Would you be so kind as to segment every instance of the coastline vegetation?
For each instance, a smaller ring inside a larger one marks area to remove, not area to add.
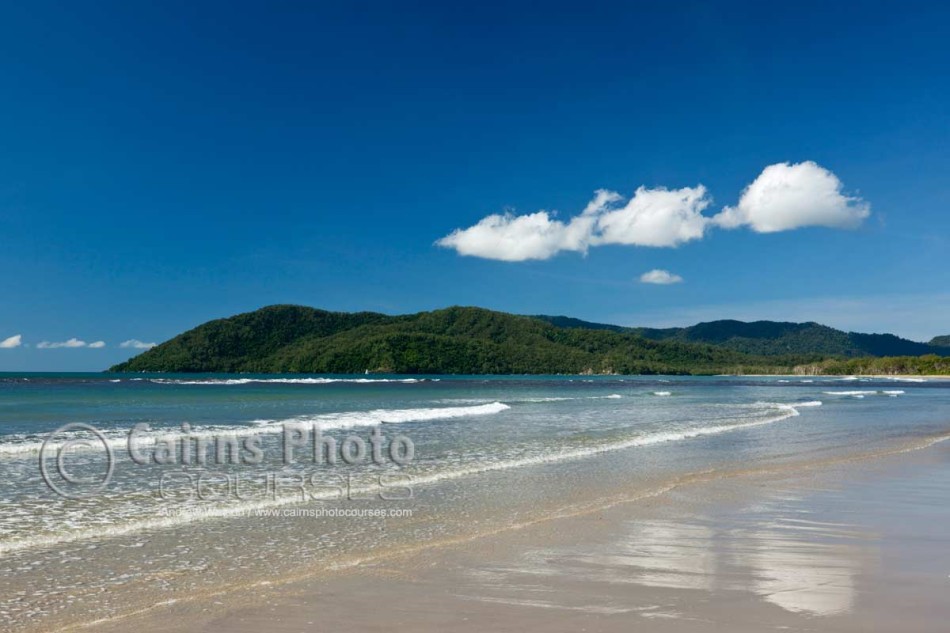
[[[929,354],[921,356],[873,357],[867,357],[852,359],[828,359],[818,363],[802,365],[795,367],[795,374],[826,375],[902,375],[942,376],[950,375],[950,357]]]
[[[791,354],[784,339],[769,345],[767,336],[757,341],[755,354],[732,345],[691,340],[681,334],[654,339],[637,329],[590,324],[561,317],[528,317],[469,307],[455,307],[409,315],[392,316],[369,312],[353,313],[330,312],[301,306],[280,305],[205,323],[110,369],[117,372],[325,373],[487,374],[748,374],[833,373],[950,373],[946,358],[935,355],[893,358],[843,358],[800,346]],[[725,338],[728,325],[716,325],[717,336]],[[715,322],[719,324],[738,323],[744,335],[749,333],[741,322]]]

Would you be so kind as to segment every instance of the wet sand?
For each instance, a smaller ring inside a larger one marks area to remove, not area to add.
[[[856,463],[841,463],[777,474],[755,473],[706,481],[698,479],[659,494],[601,509],[543,521],[475,539],[393,555],[283,584],[261,584],[244,590],[156,607],[143,614],[93,626],[98,631],[290,632],[327,630],[378,631],[733,631],[944,631],[950,618],[950,481],[950,441],[927,448]]]

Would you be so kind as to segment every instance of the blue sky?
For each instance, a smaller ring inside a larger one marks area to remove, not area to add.
[[[158,342],[208,319],[285,301],[332,309],[401,313],[461,304],[525,313],[561,314],[630,325],[686,324],[718,318],[813,320],[848,329],[895,332],[918,340],[950,332],[950,146],[949,9],[939,3],[558,3],[333,3],[6,3],[0,10],[0,267],[0,342],[0,370],[101,369],[134,353],[123,341]],[[564,237],[599,189],[620,194],[572,239]],[[500,228],[440,246],[435,242],[497,214]],[[543,245],[521,261],[499,261],[526,253],[507,250],[503,239]],[[642,283],[641,276],[656,269],[683,278],[679,284]],[[726,207],[745,209],[731,226],[714,219]],[[638,188],[676,200],[630,202]],[[794,201],[768,198],[791,182]],[[783,231],[760,231],[784,212]],[[87,346],[40,349],[75,338]],[[545,209],[537,227],[517,223]],[[654,210],[661,226],[637,224]],[[766,195],[741,197],[754,182]],[[763,169],[786,162],[786,177]],[[459,255],[463,241],[475,255]]]

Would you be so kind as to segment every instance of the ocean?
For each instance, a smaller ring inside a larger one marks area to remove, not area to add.
[[[781,469],[800,472],[822,463],[869,460],[876,456],[926,447],[950,437],[950,382],[935,379],[840,377],[401,376],[2,374],[0,378],[0,617],[3,628],[40,629],[110,617],[168,600],[347,567],[392,551],[407,551],[523,525],[625,498],[652,497],[686,480]]]

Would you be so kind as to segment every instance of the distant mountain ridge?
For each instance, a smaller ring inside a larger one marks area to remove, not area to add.
[[[950,355],[950,349],[940,349],[950,346],[950,336],[934,338],[929,344],[907,340],[891,334],[870,334],[846,332],[813,322],[802,323],[765,321],[745,322],[734,320],[722,320],[700,323],[690,327],[666,328],[623,327],[586,322],[566,317],[538,317],[561,327],[583,327],[636,333],[656,341],[673,340],[711,344],[725,347],[749,354],[772,356],[777,355],[816,355],[852,358],[871,356],[918,356],[927,354]]]
[[[796,323],[718,321],[685,328],[649,329],[591,323],[568,317],[515,315],[472,307],[456,307],[407,315],[391,316],[373,312],[345,313],[291,305],[278,305],[205,323],[114,367],[110,371],[147,372],[359,373],[366,371],[391,373],[474,374],[550,373],[645,374],[777,373],[794,371],[795,367],[860,356],[937,354],[926,362],[928,373],[944,363],[937,356],[950,356],[950,350],[886,335],[846,333],[813,323]],[[886,365],[899,373],[917,361],[903,361]],[[847,371],[840,363],[834,371]]]
[[[950,335],[945,335],[939,336],[933,338],[929,343],[930,346],[943,347],[950,347]]]

